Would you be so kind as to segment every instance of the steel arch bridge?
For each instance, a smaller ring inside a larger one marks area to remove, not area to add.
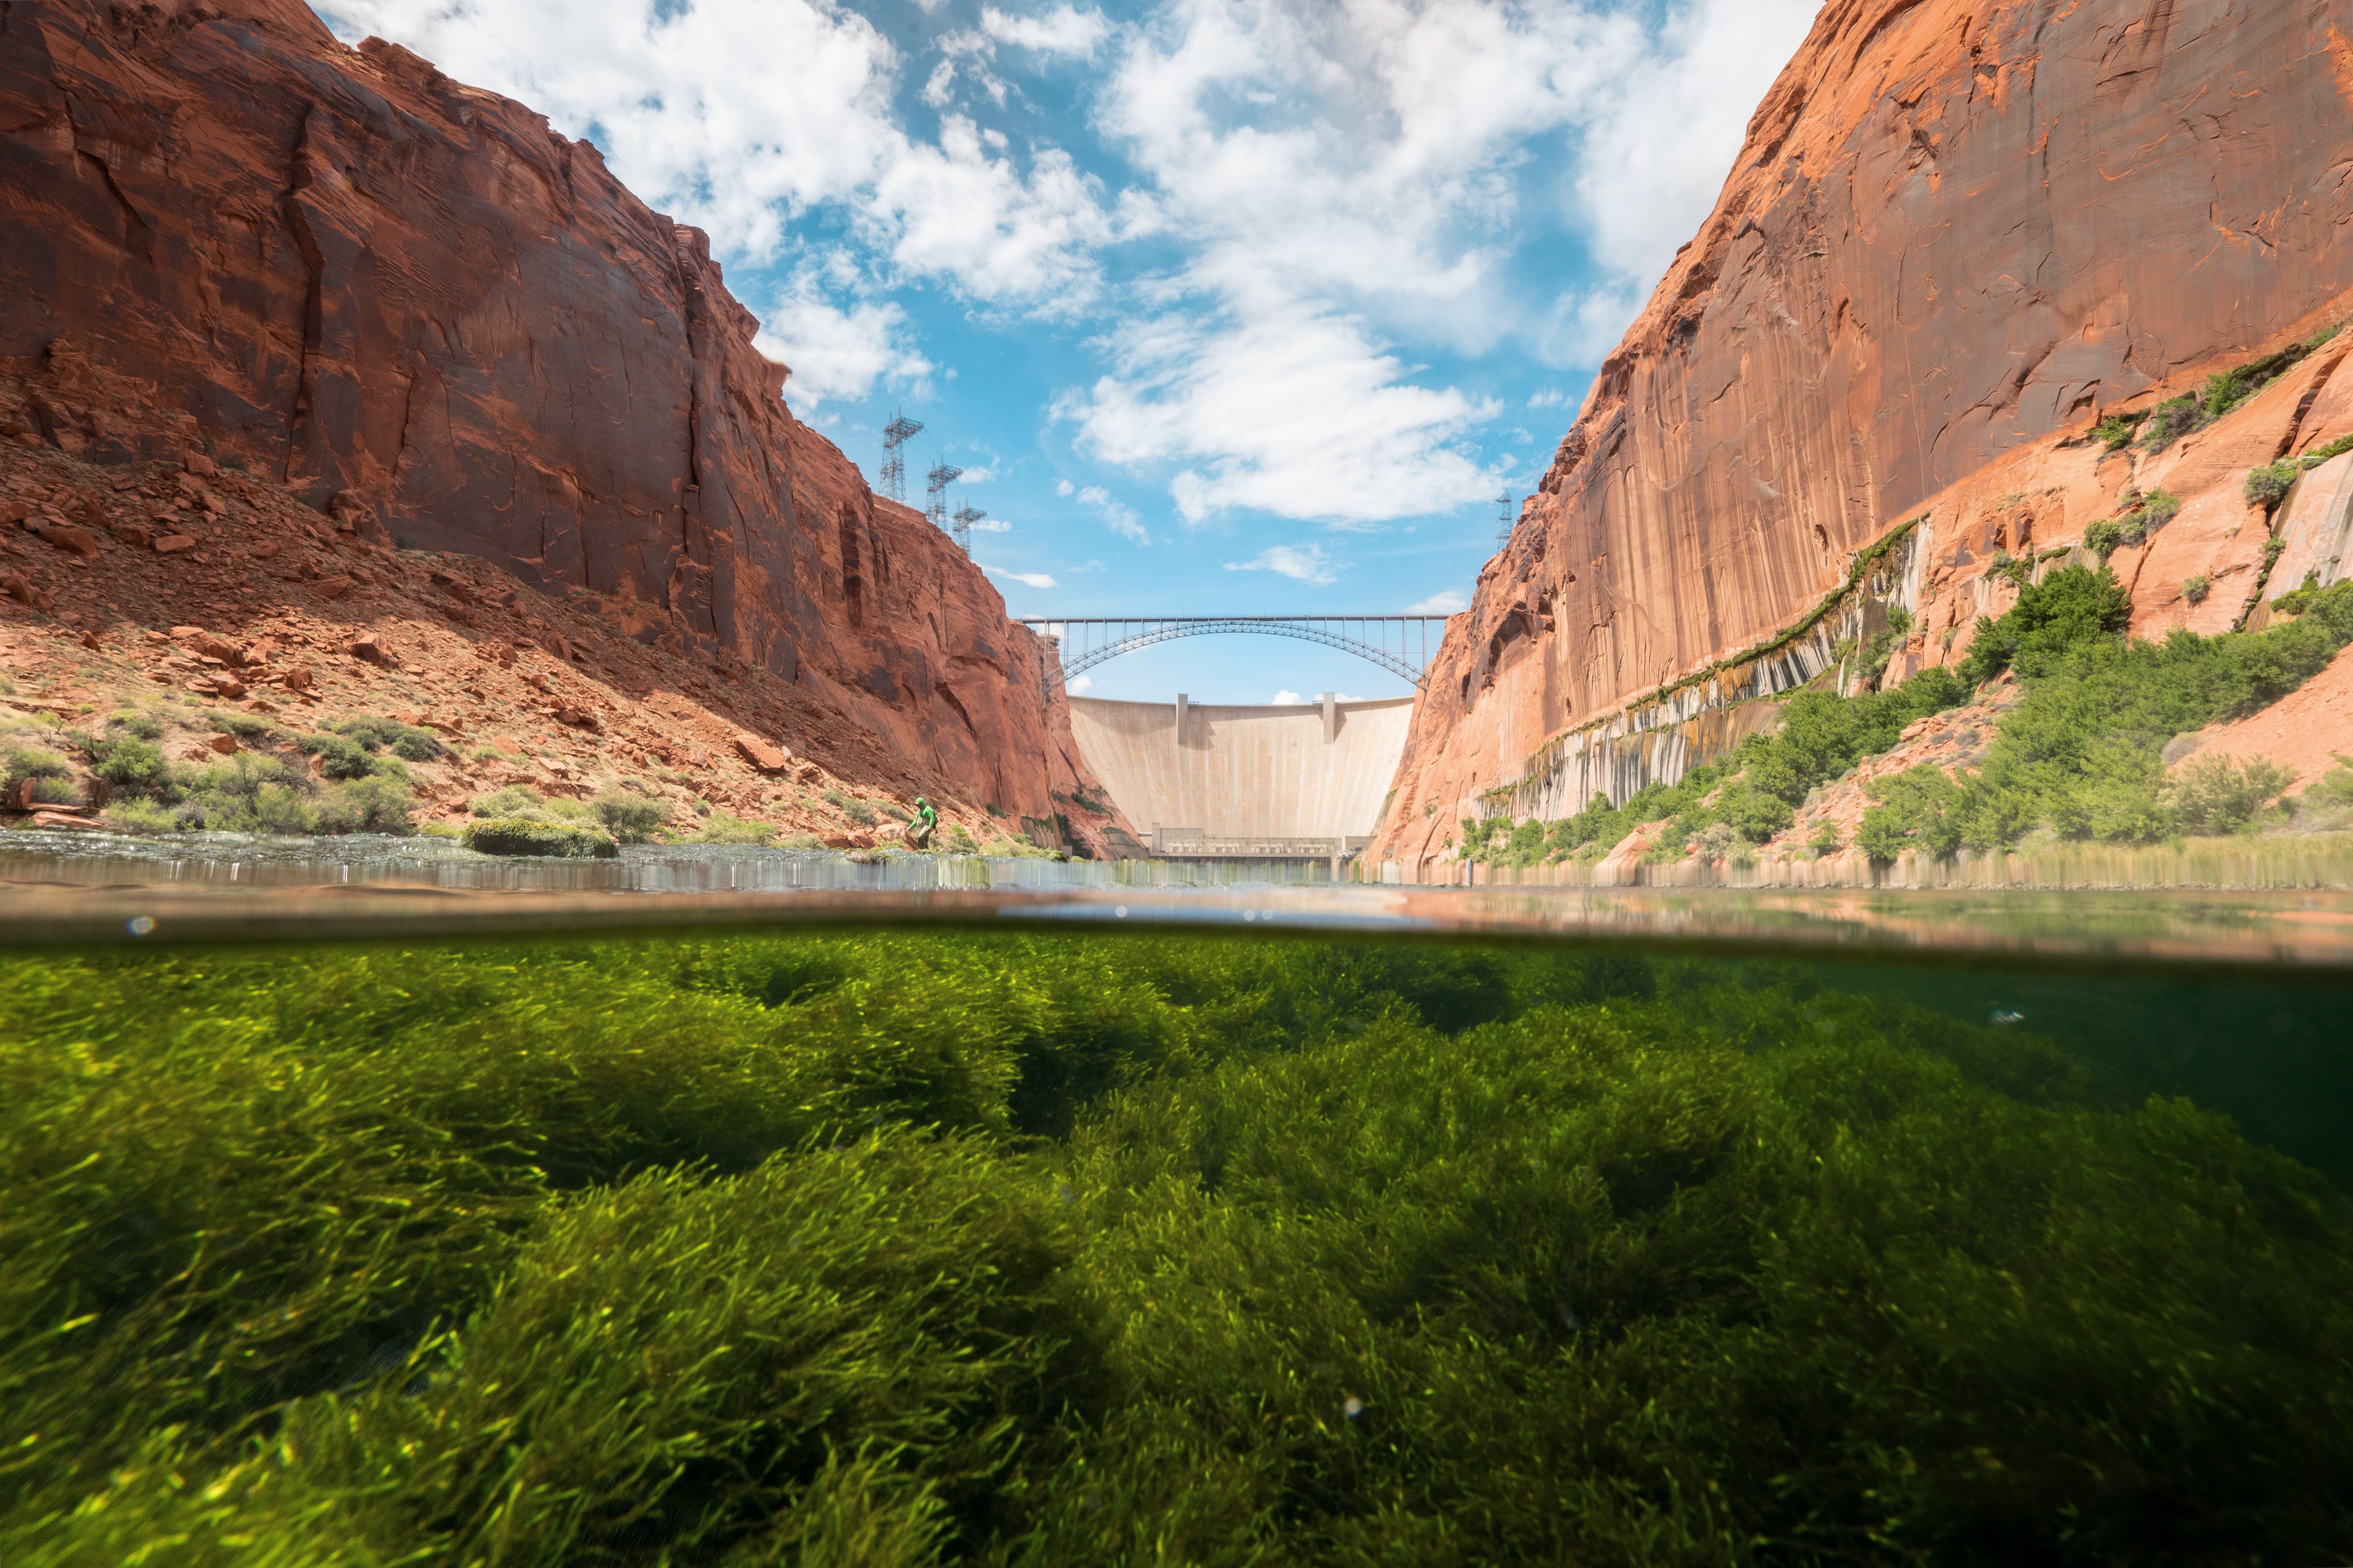
[[[1420,687],[1448,618],[1443,616],[1374,615],[1315,616],[1020,617],[1020,623],[1040,633],[1060,649],[1060,675],[1067,683],[1096,665],[1132,651],[1184,637],[1238,634],[1282,636],[1317,643],[1352,653]]]

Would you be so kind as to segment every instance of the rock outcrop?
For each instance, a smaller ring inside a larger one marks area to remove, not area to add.
[[[2343,342],[2302,358],[2231,419],[2166,448],[2110,450],[2086,437],[2104,415],[2134,412],[2343,320],[2352,285],[2353,4],[2347,0],[1831,0],[1757,113],[1716,208],[1602,369],[1543,483],[1434,662],[1374,858],[1442,858],[1458,820],[1587,726],[1620,721],[1649,695],[1759,646],[1838,594],[1856,553],[1916,520],[1922,539],[1902,595],[1916,626],[1897,671],[1960,656],[1977,614],[2005,607],[2002,559],[2074,542],[2085,524],[2129,506],[2128,489],[2170,491],[2186,504],[2166,531],[2115,560],[2135,588],[2137,631],[2224,629],[2247,609],[2262,574],[2266,518],[2242,492],[2248,469],[2353,428]]]
[[[0,12],[0,432],[97,463],[198,454],[289,491],[363,540],[479,556],[551,593],[586,589],[621,634],[733,679],[757,671],[785,693],[770,706],[780,738],[797,749],[874,752],[874,765],[1041,825],[1090,785],[1058,693],[1039,677],[1044,649],[952,543],[914,512],[877,500],[842,453],[793,416],[781,397],[788,372],[753,347],[756,321],[727,293],[702,234],[653,213],[617,182],[591,144],[569,141],[521,104],[457,83],[395,44],[341,45],[298,0],[16,0]]]

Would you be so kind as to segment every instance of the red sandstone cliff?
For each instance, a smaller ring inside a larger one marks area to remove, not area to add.
[[[1996,550],[2069,542],[2128,485],[2164,486],[2190,503],[2167,531],[2115,562],[2136,587],[2137,630],[2225,628],[2247,606],[2265,532],[2238,490],[2246,468],[2353,428],[2340,342],[2281,379],[2242,415],[2162,454],[2107,453],[2080,437],[2103,412],[2137,408],[2347,315],[2353,276],[2347,183],[2353,159],[2353,0],[1831,0],[1757,113],[1716,208],[1604,366],[1547,474],[1433,665],[1374,858],[1437,856],[1482,791],[1515,781],[1538,750],[1668,682],[1767,637],[1838,588],[1852,552],[1925,515],[1912,665],[1958,656],[1942,631],[2002,605],[1985,568]],[[2218,587],[2200,605],[2183,603],[2179,583],[2202,573]]]
[[[1031,633],[1007,621],[1001,597],[937,530],[872,495],[851,464],[781,401],[787,372],[752,347],[756,321],[726,292],[702,234],[656,215],[622,187],[590,144],[567,141],[523,106],[452,81],[396,45],[342,46],[298,0],[170,0],[111,6],[90,0],[12,0],[0,18],[0,423],[84,459],[111,463],[202,449],[386,541],[480,556],[548,590],[589,589],[617,632],[776,692],[751,712],[797,746],[926,782],[934,790],[1041,822],[1089,780]]]

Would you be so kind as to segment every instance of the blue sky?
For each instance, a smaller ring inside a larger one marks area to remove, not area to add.
[[[907,447],[911,502],[935,461],[966,470],[949,500],[989,513],[973,546],[1017,616],[1358,613],[1460,608],[1495,542],[1498,495],[1532,490],[1605,353],[1713,203],[1754,106],[1802,37],[1819,0],[1176,0],[1129,5],[934,0],[334,0],[320,12],[344,38],[391,37],[463,80],[516,97],[602,149],[617,173],[655,208],[709,229],[734,294],[764,320],[763,347],[793,368],[786,400],[875,478],[894,409],[926,426]],[[1331,689],[1363,698],[1403,694],[1404,681],[1345,655],[1285,638],[1195,637],[1098,666],[1088,695],[1261,703]]]

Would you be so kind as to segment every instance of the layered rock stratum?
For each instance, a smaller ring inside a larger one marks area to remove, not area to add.
[[[758,322],[727,291],[703,234],[650,211],[613,176],[592,144],[566,139],[523,105],[450,80],[426,61],[382,39],[345,47],[297,0],[10,0],[0,20],[0,434],[69,466],[24,475],[27,496],[107,494],[102,470],[199,457],[228,475],[216,569],[238,567],[251,547],[280,548],[280,498],[327,523],[325,549],[375,549],[385,616],[429,553],[471,556],[547,600],[596,616],[596,635],[550,643],[564,666],[590,668],[565,650],[618,638],[644,651],[600,662],[693,696],[708,728],[768,737],[892,795],[923,788],[1043,835],[1103,842],[1066,805],[1093,792],[1039,637],[1013,622],[979,571],[919,514],[874,496],[849,459],[786,406],[786,371],[753,346]],[[239,572],[205,618],[221,634],[306,597],[259,569]],[[61,567],[40,590],[103,638],[107,596]],[[265,515],[273,526],[242,541],[237,530]],[[57,565],[35,546],[21,573]],[[652,686],[609,695],[641,706]]]
[[[2174,522],[2112,561],[2135,595],[2137,634],[2225,629],[2257,611],[2272,521],[2242,493],[2250,469],[2353,431],[2353,378],[2342,337],[2302,354],[2231,416],[2158,450],[2088,439],[2103,416],[2141,412],[2216,374],[2292,348],[2352,315],[2353,5],[2342,0],[1831,0],[1757,111],[1716,206],[1602,369],[1547,473],[1434,661],[1374,858],[1444,859],[1460,817],[1495,809],[1564,815],[1610,773],[1624,784],[1689,750],[1655,726],[1821,672],[1788,635],[1837,598],[1861,553],[1909,526],[1886,591],[1914,614],[1894,674],[1961,658],[1977,615],[2002,610],[2016,591],[2001,566],[2078,542],[2084,526],[2160,489],[2184,501]]]

